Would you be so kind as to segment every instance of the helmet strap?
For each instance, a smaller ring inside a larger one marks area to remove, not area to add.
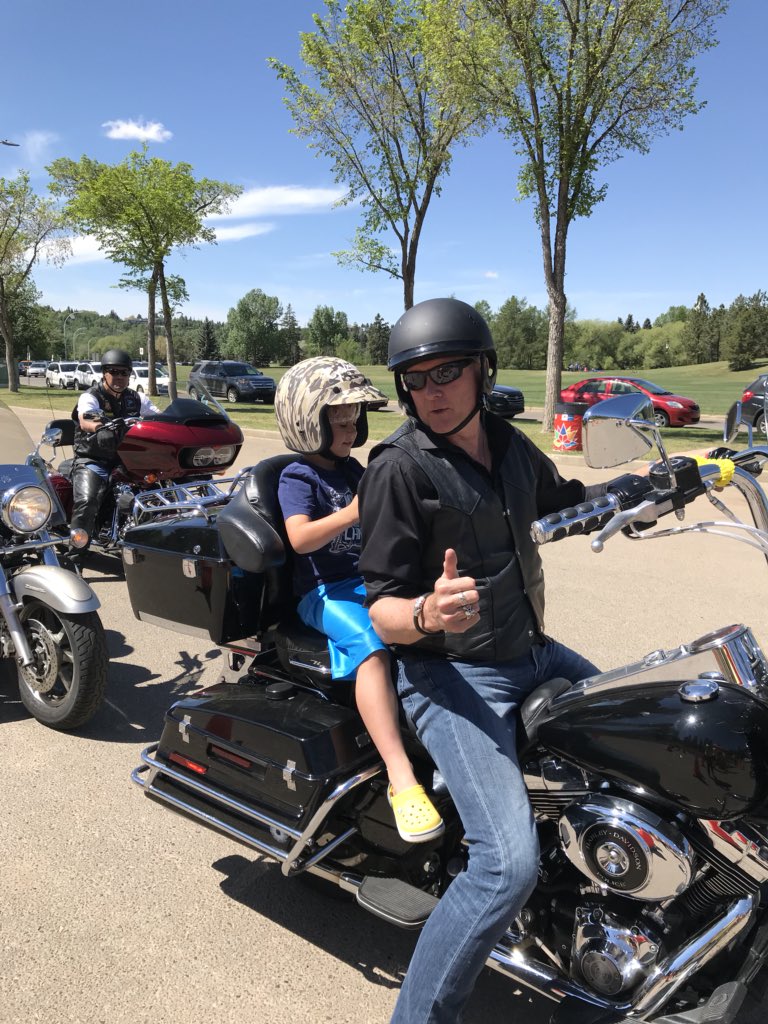
[[[457,426],[448,431],[442,432],[438,432],[430,428],[430,432],[440,437],[449,437],[461,431],[474,417],[478,412],[482,410],[483,406],[482,400],[479,399],[470,412]]]

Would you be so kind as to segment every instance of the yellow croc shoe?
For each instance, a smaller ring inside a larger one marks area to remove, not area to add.
[[[421,785],[412,786],[395,795],[390,784],[387,790],[387,798],[393,811],[398,832],[404,841],[414,843],[430,841],[440,835],[444,830],[444,822]]]

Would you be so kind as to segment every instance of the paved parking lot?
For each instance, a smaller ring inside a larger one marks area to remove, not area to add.
[[[86,573],[100,599],[112,659],[107,704],[88,727],[72,735],[51,732],[27,717],[6,670],[0,682],[0,762],[4,793],[0,808],[0,1024],[158,1024],[164,1022],[235,1024],[384,1024],[389,1017],[416,938],[362,912],[350,898],[315,880],[284,880],[277,864],[152,804],[129,780],[142,748],[159,737],[163,712],[174,698],[217,680],[223,661],[213,644],[142,624],[133,617],[117,561],[95,557]],[[765,648],[766,563],[760,555],[706,536],[635,544],[620,536],[600,555],[592,554],[584,537],[545,548],[549,631],[607,668],[627,663],[656,648],[673,646],[731,622],[750,622]],[[485,970],[469,1008],[465,1024],[512,1020],[545,1024],[551,1007]],[[240,461],[245,465],[282,449],[275,436],[249,432]],[[559,459],[566,474],[593,480],[608,475],[587,470],[577,455]],[[44,412],[23,414],[34,437],[48,417]],[[712,518],[709,504],[699,511]]]

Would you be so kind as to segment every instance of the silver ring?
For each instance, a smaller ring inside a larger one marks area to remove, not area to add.
[[[464,609],[467,605],[466,595],[463,591],[458,593],[457,598],[459,605]]]
[[[473,617],[476,611],[475,606],[467,604],[463,608],[464,614],[466,619],[469,619]]]

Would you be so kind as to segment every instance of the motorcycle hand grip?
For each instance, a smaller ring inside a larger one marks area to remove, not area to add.
[[[596,529],[601,529],[621,508],[620,498],[614,494],[607,494],[589,501],[584,501],[573,508],[569,508],[545,516],[531,524],[530,533],[532,540],[539,545],[563,539],[569,536],[590,532]]]

